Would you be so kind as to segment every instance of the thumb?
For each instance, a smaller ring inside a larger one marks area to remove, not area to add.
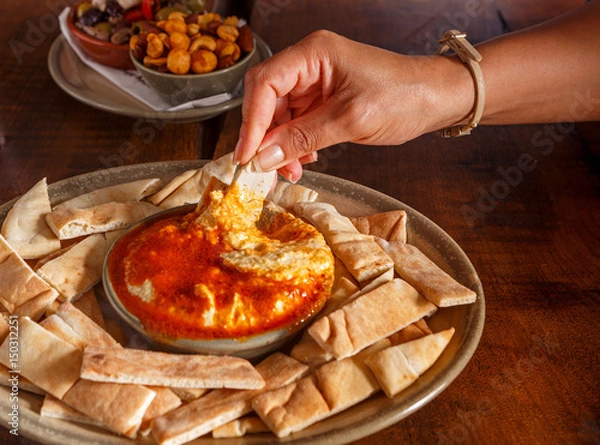
[[[345,141],[340,133],[340,127],[336,125],[334,107],[330,104],[325,104],[316,110],[284,123],[271,130],[265,137],[254,159],[255,165],[263,171],[275,170],[293,161],[304,157],[322,148]]]

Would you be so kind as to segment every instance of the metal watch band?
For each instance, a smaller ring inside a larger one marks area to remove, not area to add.
[[[473,111],[466,125],[459,125],[453,126],[440,130],[440,135],[445,138],[456,137],[470,134],[472,129],[476,128],[482,116],[485,103],[485,85],[483,75],[479,63],[482,59],[481,55],[466,39],[466,35],[457,30],[448,30],[439,41],[441,45],[435,55],[441,55],[452,49],[462,61],[466,64],[470,71],[474,81],[475,87],[475,101]]]

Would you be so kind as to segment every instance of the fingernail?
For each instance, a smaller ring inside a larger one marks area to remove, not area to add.
[[[280,171],[279,174],[285,178],[285,179],[291,183],[295,183],[299,180],[294,178],[292,173],[286,170],[287,171]]]
[[[232,160],[234,166],[235,165],[236,166],[240,164],[240,158],[239,147],[241,146],[242,140],[243,139],[239,138],[234,149],[234,152]]]
[[[267,171],[271,170],[285,160],[285,155],[283,151],[280,146],[276,145],[272,145],[257,153],[255,161],[255,165],[262,171]]]

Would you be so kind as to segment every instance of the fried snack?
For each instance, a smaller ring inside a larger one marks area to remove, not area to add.
[[[214,52],[210,51],[206,49],[198,49],[191,54],[191,69],[194,73],[198,74],[211,72],[217,67],[218,63],[218,59]]]
[[[143,31],[131,37],[129,44],[136,59],[142,62],[146,67],[159,69],[174,74],[185,74],[189,73],[202,74],[225,68],[234,65],[243,55],[254,51],[254,37],[250,28],[245,23],[241,28],[239,19],[233,15],[222,20],[218,14],[210,13],[186,15],[180,12],[172,12],[168,19],[157,22],[156,26],[165,31],[157,33],[150,31]],[[200,50],[207,51],[213,55],[196,52]]]
[[[222,39],[228,42],[232,43],[236,41],[239,36],[239,32],[236,26],[229,25],[223,24],[218,26],[216,30],[216,34]]]
[[[188,50],[191,54],[199,49],[205,49],[214,53],[216,51],[217,45],[215,38],[211,36],[207,35],[198,35],[191,39],[190,45]]]
[[[178,48],[172,50],[168,53],[167,60],[167,67],[172,73],[177,74],[186,74],[190,70],[191,64],[191,56],[186,49]]]
[[[186,33],[178,32],[172,32],[169,37],[171,51],[178,49],[181,49],[187,51],[190,44],[190,39]]]
[[[237,42],[241,49],[245,53],[250,53],[254,48],[254,38],[251,29],[248,25],[243,25],[239,30],[239,36]]]
[[[152,59],[158,58],[162,56],[165,50],[165,46],[162,40],[157,34],[153,33],[149,33],[147,37],[147,42],[146,51],[146,55]]]

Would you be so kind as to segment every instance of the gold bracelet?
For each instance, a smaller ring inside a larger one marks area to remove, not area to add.
[[[470,134],[472,129],[477,127],[482,116],[485,103],[485,86],[482,72],[479,63],[482,59],[481,55],[466,39],[466,34],[460,32],[456,30],[450,30],[445,32],[444,37],[438,41],[441,45],[435,55],[442,55],[451,48],[468,67],[474,80],[475,86],[475,101],[472,115],[466,125],[457,125],[440,130],[440,135],[445,138],[456,137]]]

